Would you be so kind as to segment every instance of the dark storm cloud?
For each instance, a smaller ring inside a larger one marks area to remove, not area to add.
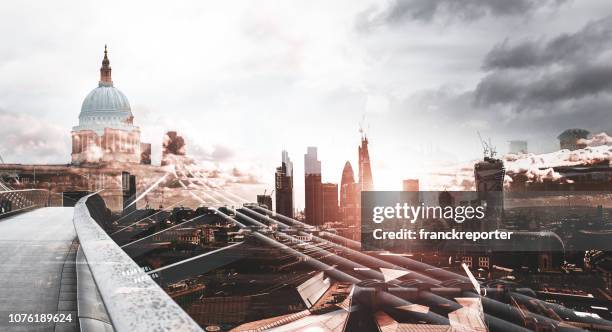
[[[487,15],[496,16],[504,16],[523,15],[528,14],[533,11],[545,7],[555,7],[567,1],[564,0],[465,0],[461,1],[455,0],[393,0],[389,2],[387,7],[380,10],[376,8],[371,8],[363,12],[359,17],[357,22],[357,26],[362,29],[382,25],[393,25],[400,24],[407,21],[430,21],[438,17],[467,21],[471,21]]]
[[[523,110],[533,108],[540,108],[549,104],[574,99],[589,97],[595,97],[600,94],[612,91],[612,66],[604,63],[598,64],[583,64],[579,66],[572,66],[547,73],[532,73],[524,71],[516,72],[498,71],[488,74],[478,85],[475,92],[475,103],[480,106],[488,106],[496,104],[514,104],[517,110]]]
[[[612,22],[612,16],[594,21],[588,21],[569,33],[560,33],[544,36],[533,34],[527,39],[517,39],[500,36],[500,42],[486,51],[481,64],[482,74],[477,84],[471,87],[452,89],[442,88],[410,97],[400,109],[431,109],[432,124],[438,122],[453,123],[463,131],[478,130],[485,135],[490,135],[500,142],[512,139],[525,139],[530,141],[530,147],[535,151],[548,151],[559,147],[555,137],[567,128],[581,127],[595,133],[612,131]]]
[[[575,34],[564,34],[546,41],[524,41],[513,45],[508,39],[493,48],[485,58],[483,66],[488,72],[478,85],[474,95],[475,105],[482,107],[497,105],[507,106],[517,111],[536,110],[548,110],[579,111],[566,108],[573,105],[572,101],[588,98],[597,98],[612,91],[612,18],[609,17],[589,24]]]
[[[483,68],[487,70],[517,68],[522,68],[560,63],[584,62],[598,53],[609,49],[612,44],[612,16],[604,19],[587,24],[584,28],[574,34],[564,34],[547,41],[528,40],[514,44],[507,39],[493,48],[485,57]]]

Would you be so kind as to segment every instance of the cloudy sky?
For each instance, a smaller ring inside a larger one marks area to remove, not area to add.
[[[188,153],[205,160],[254,173],[271,188],[274,167],[279,163],[282,148],[288,150],[295,163],[297,192],[302,191],[303,157],[307,146],[319,146],[324,181],[338,182],[346,159],[356,165],[360,123],[368,132],[376,189],[400,189],[402,178],[423,177],[431,170],[472,160],[482,155],[477,131],[492,140],[502,154],[511,139],[528,140],[531,151],[544,152],[557,148],[556,136],[567,127],[582,127],[592,132],[611,131],[612,123],[612,2],[605,0],[401,0],[379,1],[360,0],[332,1],[186,1],[169,2],[107,1],[2,1],[0,8],[0,153],[6,162],[65,163],[69,161],[69,131],[77,122],[82,99],[97,84],[104,43],[108,44],[115,85],[127,95],[144,140],[153,143],[154,159],[158,160],[163,131],[175,129],[188,139]]]

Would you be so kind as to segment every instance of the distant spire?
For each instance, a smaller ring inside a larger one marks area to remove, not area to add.
[[[367,123],[366,114],[363,114],[362,118],[359,122],[359,132],[361,136],[362,141],[364,141],[364,139],[367,143],[367,130],[370,129],[365,127],[367,126],[369,127]]]
[[[110,66],[110,62],[108,58],[107,46],[105,43],[104,52],[104,57],[102,62],[102,66],[100,69],[100,80],[99,85],[102,86],[112,86],[113,84],[111,76],[111,72],[112,70]]]

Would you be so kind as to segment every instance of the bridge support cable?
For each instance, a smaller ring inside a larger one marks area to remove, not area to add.
[[[220,189],[221,188],[216,188],[210,185],[205,177],[198,170],[195,175],[191,170],[187,169],[188,173],[201,183],[201,185],[207,187],[211,191],[222,197],[226,200],[231,201],[236,206],[241,204],[240,200],[243,203],[249,202],[249,201],[241,197],[226,190]],[[235,197],[230,199],[229,196]]]
[[[267,215],[270,215],[277,218],[289,223],[295,226],[299,226],[307,229],[309,228],[313,228],[313,226],[283,215],[262,207],[258,205],[253,205],[252,209],[256,210],[261,211]],[[357,241],[344,237],[334,234],[328,232],[322,231],[321,234],[337,239],[345,243],[350,247],[357,250],[361,250],[361,242]]]
[[[146,273],[161,285],[166,285],[174,283],[178,281],[187,279],[196,275],[204,274],[237,261],[253,255],[252,251],[244,241],[227,245],[223,247],[203,253],[160,267]]]
[[[121,245],[121,248],[125,248],[130,246],[134,244],[145,240],[160,234],[167,231],[172,230],[179,227],[184,226],[189,223],[195,222],[198,221],[204,217],[204,215],[200,215],[185,221],[157,232],[146,236],[123,245]]]
[[[191,185],[195,186],[197,191],[198,191],[205,196],[211,201],[214,203],[212,204],[222,205],[225,203],[224,202],[220,200],[209,194],[205,188],[201,188],[204,186],[197,184],[196,184],[188,178],[185,178],[187,182]],[[178,181],[184,189],[189,191],[189,192],[193,197],[198,199],[202,204],[206,204],[206,202],[200,197],[195,194],[189,186],[185,184],[181,178],[178,178]],[[230,201],[230,205],[234,204]]]

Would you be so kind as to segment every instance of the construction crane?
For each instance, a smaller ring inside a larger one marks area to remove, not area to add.
[[[494,158],[497,152],[496,151],[495,147],[493,146],[490,138],[488,138],[488,142],[483,139],[479,131],[477,131],[477,133],[483,149],[483,153],[485,158]]]

